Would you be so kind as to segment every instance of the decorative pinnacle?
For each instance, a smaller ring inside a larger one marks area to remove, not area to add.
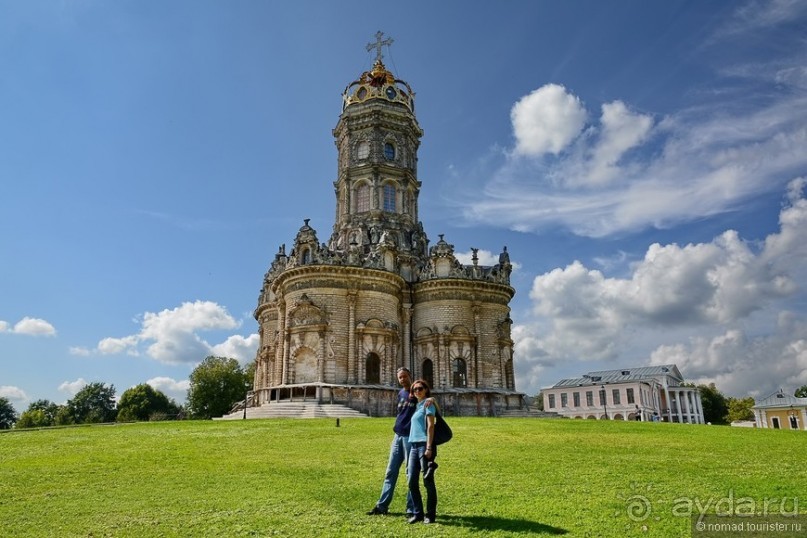
[[[376,43],[369,43],[366,45],[366,49],[369,53],[372,49],[376,49],[376,63],[382,63],[383,56],[382,52],[382,48],[384,45],[389,46],[394,42],[393,38],[389,37],[387,39],[383,39],[384,33],[378,30],[375,35],[376,39]]]

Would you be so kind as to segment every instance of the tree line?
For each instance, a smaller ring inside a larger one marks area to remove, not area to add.
[[[114,385],[95,381],[86,385],[64,404],[57,404],[46,399],[37,400],[31,403],[26,410],[18,414],[8,399],[0,396],[0,429],[21,428],[34,428],[99,423],[188,419],[208,419],[228,413],[235,403],[245,399],[246,394],[253,386],[254,364],[243,369],[235,358],[208,356],[194,369],[189,378],[190,384],[185,404],[180,405],[161,391],[143,383],[128,389],[116,400],[116,390]]]

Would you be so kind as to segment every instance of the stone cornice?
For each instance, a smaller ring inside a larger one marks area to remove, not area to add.
[[[515,293],[514,288],[501,284],[479,280],[448,278],[438,278],[415,283],[413,287],[416,304],[424,301],[445,300],[461,300],[494,303],[507,306]]]
[[[290,291],[315,288],[330,288],[365,291],[377,291],[390,294],[399,295],[406,284],[402,277],[395,273],[384,271],[352,266],[322,265],[307,265],[296,267],[283,272],[275,280],[272,284],[273,291],[277,295],[285,295]]]

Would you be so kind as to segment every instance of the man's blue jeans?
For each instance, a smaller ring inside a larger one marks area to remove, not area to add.
[[[381,494],[377,504],[378,509],[385,512],[387,511],[392,500],[401,465],[408,461],[408,457],[410,449],[410,445],[407,437],[394,434],[390,450],[389,459]],[[414,513],[414,508],[411,493],[407,493],[407,498],[406,507],[407,513]]]

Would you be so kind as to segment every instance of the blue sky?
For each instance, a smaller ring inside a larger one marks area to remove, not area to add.
[[[425,133],[419,155],[420,215],[432,245],[441,234],[469,259],[471,246],[492,257],[506,245],[517,268],[513,275],[517,389],[528,393],[591,370],[675,363],[692,382],[714,382],[725,394],[758,396],[807,384],[807,180],[807,5],[803,2],[590,1],[478,3],[452,1],[411,3],[215,1],[0,1],[0,391],[21,411],[36,398],[64,402],[87,382],[113,383],[119,392],[146,381],[182,402],[192,368],[208,354],[233,355],[246,364],[255,355],[257,325],[252,316],[264,273],[281,243],[290,244],[306,217],[322,237],[333,227],[336,153],[331,132],[337,121],[344,87],[372,65],[373,55],[364,49],[378,29],[395,38],[385,64],[417,92],[417,117]]]

